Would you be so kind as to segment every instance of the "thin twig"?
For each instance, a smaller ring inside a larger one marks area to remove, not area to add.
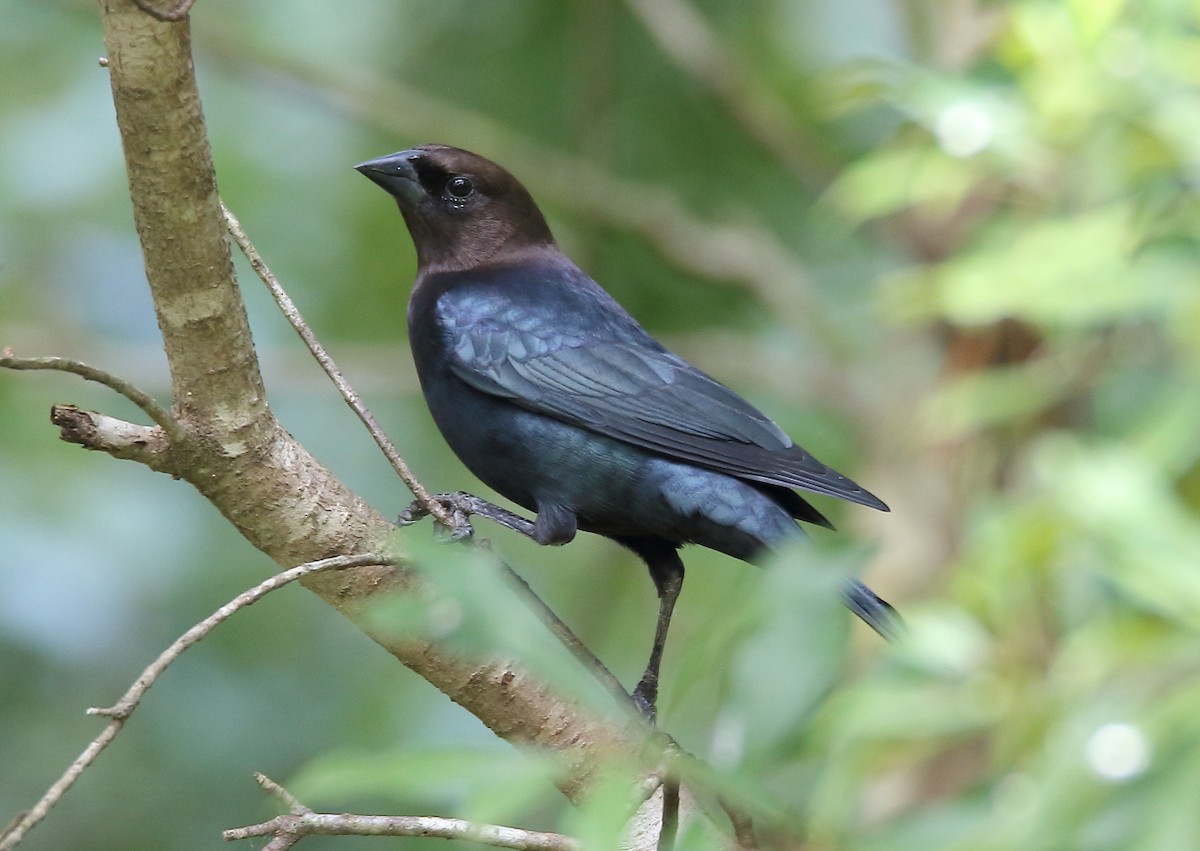
[[[117,704],[111,707],[89,709],[88,713],[126,719],[137,706],[146,691],[168,666],[184,651],[202,639],[218,625],[237,611],[254,603],[270,592],[310,574],[335,569],[394,564],[394,559],[380,554],[370,553],[350,556],[336,556],[306,563],[278,573],[239,595],[184,633],[147,668]]]
[[[293,302],[252,243],[238,220],[222,201],[221,210],[230,234],[274,299],[285,317],[333,383],[347,404],[359,418],[394,469],[418,501],[446,528],[454,528],[452,514],[440,503],[433,499],[409,468],[390,440],[380,427],[372,414],[346,379],[305,321]]]
[[[550,608],[529,585],[507,562],[497,557],[496,561],[500,568],[502,577],[513,591],[575,658],[588,670],[597,681],[630,716],[644,723],[646,720],[628,692],[613,673],[607,667]]]
[[[288,808],[289,812],[296,814],[304,814],[313,812],[280,784],[260,772],[255,772],[253,776],[258,784],[268,793],[280,799]]]
[[[391,558],[377,554],[363,554],[352,556],[338,556],[310,562],[282,571],[239,595],[184,633],[144,670],[120,700],[111,707],[87,709],[88,714],[108,716],[111,721],[29,811],[0,838],[0,851],[11,851],[30,829],[39,823],[116,736],[148,690],[168,666],[186,650],[200,640],[235,612],[256,602],[268,593],[305,576],[321,571],[394,563]]]
[[[180,441],[184,436],[181,427],[168,411],[148,394],[136,387],[126,380],[100,369],[76,360],[58,357],[19,358],[6,349],[0,357],[0,367],[15,370],[46,370],[67,372],[110,388],[134,404],[150,417],[168,436],[173,441]]]
[[[278,784],[261,774],[255,774],[256,779],[265,790],[284,801],[290,812],[264,823],[223,831],[223,838],[229,841],[265,836],[275,837],[266,848],[279,850],[293,847],[302,837],[311,835],[408,836],[464,840],[501,848],[520,849],[524,851],[578,851],[580,844],[576,839],[561,834],[535,831],[496,825],[474,823],[459,819],[425,816],[382,816],[316,813],[301,803]]]
[[[454,512],[444,502],[428,492],[410,470],[374,417],[333,361],[303,318],[277,278],[272,273],[232,212],[222,203],[222,210],[230,234],[270,293],[289,322],[334,384],[343,398],[364,424],[393,467],[413,493],[421,507],[447,529],[456,529]],[[531,588],[515,570],[501,559],[497,559],[502,574],[509,585],[560,642],[584,665],[621,706],[633,707],[627,692],[617,679]]]

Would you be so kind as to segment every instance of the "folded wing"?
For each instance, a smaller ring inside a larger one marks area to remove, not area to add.
[[[833,496],[886,511],[885,503],[795,445],[777,425],[736,394],[673,353],[662,348],[629,318],[627,327],[611,323],[604,332],[579,334],[541,322],[537,305],[525,305],[518,315],[491,315],[474,322],[461,322],[465,312],[455,311],[457,321],[442,325],[451,336],[452,372],[475,389],[504,398],[524,408],[669,457],[748,480]]]

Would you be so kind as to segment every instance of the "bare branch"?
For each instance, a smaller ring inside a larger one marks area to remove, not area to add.
[[[27,832],[45,818],[49,811],[118,734],[124,724],[123,720],[116,719],[109,723],[96,738],[91,741],[85,749],[33,807],[21,815],[0,838],[0,851],[9,851],[19,844]]]
[[[222,837],[230,841],[262,836],[273,836],[282,841],[265,846],[272,849],[291,848],[301,837],[313,835],[404,836],[464,840],[500,848],[519,849],[526,851],[578,851],[581,847],[577,840],[563,835],[488,824],[478,824],[459,819],[428,816],[381,816],[346,814],[313,813],[283,815],[264,823],[225,831]]]
[[[574,633],[553,611],[516,571],[502,559],[496,558],[496,562],[506,583],[518,597],[564,646],[593,676],[635,724],[646,725],[646,720],[628,692],[608,668]]]
[[[265,836],[274,837],[267,849],[285,849],[291,847],[306,835],[405,836],[465,840],[500,848],[519,849],[523,851],[578,851],[581,846],[577,840],[563,835],[495,825],[473,823],[458,819],[429,816],[382,816],[317,813],[305,806],[278,784],[261,774],[256,774],[255,779],[266,791],[282,800],[289,807],[289,814],[259,824],[224,831],[223,838],[229,841]]]
[[[577,841],[561,834],[540,832],[496,825],[477,824],[458,819],[427,816],[379,816],[344,814],[313,813],[283,815],[263,824],[225,831],[223,837],[230,841],[259,836],[274,836],[288,840],[285,844],[266,846],[281,848],[291,847],[297,840],[307,835],[405,836],[465,840],[501,848],[520,849],[527,851],[575,851],[581,847]]]
[[[484,506],[490,509],[489,518],[532,538],[532,524],[527,520],[468,494],[429,494],[408,467],[391,441],[315,335],[276,276],[271,271],[234,214],[222,203],[221,209],[231,236],[268,290],[284,315],[347,403],[363,423],[390,463],[417,499],[401,516],[401,522],[414,522],[424,515],[433,515],[439,524],[455,533],[471,534],[469,514],[482,512]],[[495,561],[507,583],[533,613],[592,674],[617,702],[637,720],[644,720],[619,681],[532,589],[514,569],[500,558]],[[453,503],[455,497],[464,502],[460,507]]]
[[[19,358],[6,351],[0,357],[0,368],[15,370],[49,370],[67,372],[110,388],[137,406],[145,413],[173,440],[181,439],[182,434],[179,424],[169,412],[149,395],[124,379],[80,361],[58,357]]]
[[[76,444],[90,450],[101,451],[120,459],[137,461],[157,471],[174,474],[175,468],[170,443],[162,429],[132,423],[95,412],[86,411],[70,405],[56,405],[51,408],[51,422],[60,427],[60,438],[66,442]]]
[[[453,517],[442,504],[434,500],[409,468],[377,421],[339,369],[303,318],[295,304],[265,262],[232,212],[221,202],[221,212],[230,234],[287,319],[346,402],[364,425],[391,465],[424,509],[446,528],[453,528]]]
[[[147,668],[120,701],[111,707],[89,709],[89,714],[103,715],[119,719],[127,718],[140,702],[145,693],[167,667],[187,649],[202,639],[217,626],[236,612],[253,604],[269,593],[310,574],[324,571],[376,565],[392,565],[396,561],[389,556],[369,553],[359,555],[330,557],[303,564],[278,573],[239,595],[184,633]]]
[[[118,734],[147,691],[172,662],[234,613],[253,604],[267,594],[298,579],[318,572],[370,565],[392,564],[392,559],[378,553],[328,558],[297,566],[277,574],[239,595],[183,634],[142,672],[125,694],[114,706],[106,708],[89,708],[88,714],[108,716],[111,721],[29,811],[24,814],[0,838],[0,851],[11,851],[31,828],[38,824]]]
[[[301,803],[298,799],[282,786],[260,772],[255,772],[253,776],[257,783],[268,793],[280,799],[288,808],[289,812],[296,814],[313,813],[311,809]]]
[[[256,446],[273,439],[277,425],[269,409],[222,219],[211,153],[192,61],[189,20],[163,23],[130,0],[101,0],[109,75],[131,193],[135,223],[170,373],[176,416],[211,439],[219,435],[227,447]]]

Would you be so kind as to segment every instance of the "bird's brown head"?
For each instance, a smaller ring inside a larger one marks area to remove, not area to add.
[[[520,254],[526,249],[555,244],[547,224],[525,187],[501,167],[480,156],[451,146],[427,144],[356,165],[356,169],[391,194],[397,201],[414,242],[420,270],[430,272],[463,270]]]

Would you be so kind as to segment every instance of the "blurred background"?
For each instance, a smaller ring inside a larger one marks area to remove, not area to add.
[[[368,0],[360,3],[200,0],[192,15],[196,61],[223,197],[428,488],[484,492],[441,444],[418,394],[402,319],[415,259],[393,204],[352,170],[353,163],[430,140],[473,149],[505,165],[532,190],[564,248],[662,340],[767,410],[807,449],[886,499],[890,515],[816,499],[840,528],[761,571],[707,551],[687,551],[688,575],[663,666],[662,726],[724,773],[733,792],[804,827],[818,849],[1197,849],[1200,840],[1200,287],[1195,270],[1200,138],[1200,18],[1184,0],[624,0]],[[251,782],[263,770],[319,809],[470,816],[587,833],[532,761],[519,756],[298,586],[236,616],[167,672],[114,745],[21,847],[32,849],[215,848],[221,831],[278,812]],[[184,483],[58,442],[47,409],[64,401],[143,421],[121,398],[65,374],[0,373],[0,824],[33,802],[101,727],[84,708],[113,703],[145,665],[178,634],[275,568]],[[74,356],[126,377],[166,403],[170,390],[131,218],[95,3],[10,0],[0,11],[0,343],[20,355]],[[637,679],[650,641],[656,600],[643,566],[611,544],[587,536],[553,551],[480,528],[627,684]],[[410,499],[243,264],[243,286],[273,408],[291,433],[386,515]],[[812,590],[838,570],[858,572],[905,613],[912,635],[890,649]]]

